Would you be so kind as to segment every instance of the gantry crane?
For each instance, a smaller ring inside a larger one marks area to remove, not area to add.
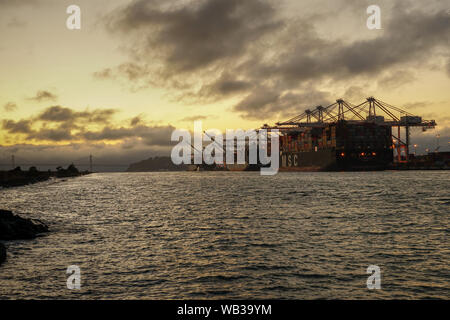
[[[277,122],[275,126],[269,126],[266,124],[261,128],[270,129],[278,129],[282,132],[291,131],[302,131],[302,128],[320,127],[324,127],[332,123],[343,121],[350,123],[370,122],[385,126],[398,127],[398,136],[392,135],[393,141],[393,145],[397,150],[398,162],[408,162],[410,138],[410,127],[422,127],[423,131],[434,128],[436,124],[435,120],[424,120],[420,117],[407,112],[399,108],[386,103],[373,97],[369,97],[362,103],[355,105],[341,99],[336,100],[336,102],[326,107],[320,106],[315,107],[313,110],[307,109],[303,113],[284,122]],[[400,131],[401,127],[405,127],[405,141],[401,141]],[[401,159],[401,153],[404,149],[407,158],[403,161]]]

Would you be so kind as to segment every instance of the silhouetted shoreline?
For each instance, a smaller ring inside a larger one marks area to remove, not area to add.
[[[31,167],[26,171],[22,170],[21,167],[16,167],[15,169],[7,171],[0,171],[0,186],[5,188],[22,186],[26,185],[45,181],[53,177],[61,178],[70,177],[75,177],[91,173],[87,171],[80,171],[72,164],[65,169],[61,167],[57,167],[55,171],[47,170],[49,171],[38,171],[35,167]]]

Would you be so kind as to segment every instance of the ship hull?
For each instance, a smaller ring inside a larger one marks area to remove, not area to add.
[[[353,123],[342,120],[335,123],[325,124],[315,127],[298,128],[282,134],[279,139],[279,149],[280,155],[279,164],[279,171],[363,171],[386,170],[393,161],[393,147],[391,127],[370,123]],[[261,169],[261,164],[226,164],[220,165],[199,165],[197,170],[254,171]],[[246,159],[250,158],[246,154]],[[268,149],[270,153],[270,144]],[[192,170],[190,166],[188,170]]]
[[[378,171],[388,169],[389,162],[379,158],[381,157],[367,156],[366,158],[350,157],[347,159],[343,159],[333,150],[323,150],[315,152],[286,152],[281,154],[279,172],[309,172],[332,171]]]
[[[280,171],[364,171],[385,170],[393,160],[392,140],[390,127],[381,126],[373,123],[365,124],[350,124],[342,121],[335,124],[331,124],[320,128],[312,128],[297,132],[288,133],[280,138]]]

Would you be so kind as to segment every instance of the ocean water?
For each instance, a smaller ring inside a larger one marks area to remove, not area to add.
[[[394,171],[348,173],[281,173],[272,177],[264,177],[255,172],[101,173],[71,179],[51,181],[18,188],[0,190],[0,207],[45,221],[52,231],[47,235],[33,240],[6,242],[9,260],[0,267],[0,298],[5,299],[234,299],[394,299],[450,298],[450,252],[449,247],[450,171]],[[78,265],[81,271],[81,290],[69,290],[66,286],[68,265]],[[381,271],[381,290],[369,290],[366,286],[368,265],[378,265]]]

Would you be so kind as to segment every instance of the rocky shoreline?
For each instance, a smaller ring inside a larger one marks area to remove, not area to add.
[[[19,216],[12,213],[12,211],[0,209],[0,240],[15,240],[32,239],[43,233],[49,232],[49,229],[47,225],[41,221],[36,219],[23,218]],[[0,264],[6,260],[6,249],[3,243],[0,242]]]
[[[72,164],[65,169],[61,167],[56,168],[56,171],[39,171],[34,167],[30,167],[28,171],[21,170],[21,167],[16,167],[15,169],[7,171],[0,171],[0,187],[7,188],[21,186],[45,181],[53,177],[59,178],[74,177],[91,173],[87,171],[80,171]]]
[[[7,257],[5,245],[1,241],[32,239],[43,233],[49,232],[48,226],[40,220],[35,219],[23,218],[12,213],[12,211],[0,209],[0,266],[5,261]],[[80,172],[72,163],[65,169],[57,166],[56,171],[38,171],[35,167],[31,167],[28,171],[24,171],[19,167],[9,171],[0,171],[0,189],[27,185],[48,180],[52,177],[60,178],[80,176],[91,173],[87,171]]]

